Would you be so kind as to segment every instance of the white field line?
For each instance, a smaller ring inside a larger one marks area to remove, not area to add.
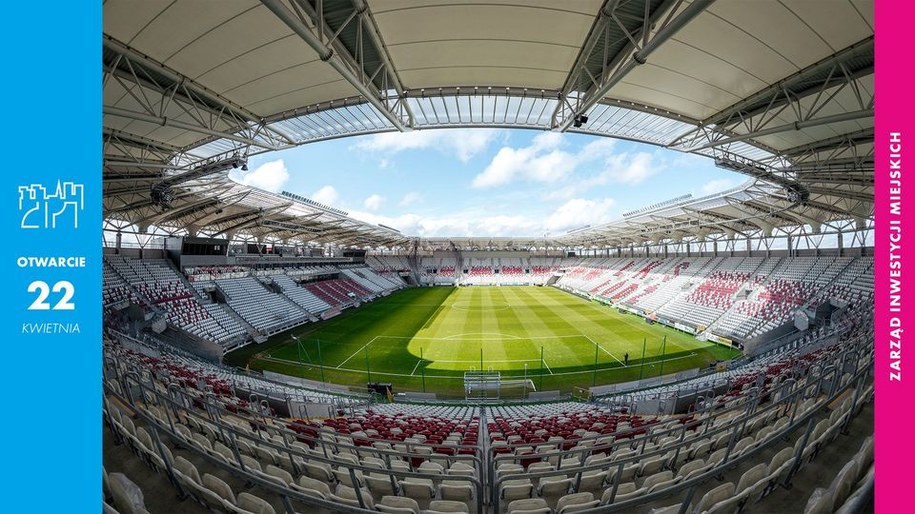
[[[410,374],[411,377],[415,375],[415,373],[419,366],[423,361],[425,359],[418,359],[417,363],[416,364]]]
[[[298,365],[302,365],[301,362],[273,357],[264,357],[260,360]],[[560,372],[554,373],[547,367],[548,371],[554,376],[575,375],[586,373],[592,373],[594,370],[583,370],[567,372]],[[395,377],[410,377],[410,375],[403,373],[377,372],[373,370],[372,374]],[[693,357],[697,354],[694,352],[689,355],[675,357],[658,361],[650,365],[652,367],[656,364],[662,362],[668,362],[685,358]],[[449,375],[426,375],[426,378],[460,379],[460,377]],[[345,368],[341,371],[362,372],[365,370],[357,370],[349,368]],[[506,362],[519,362],[517,361],[488,361],[493,363]],[[539,359],[532,359],[525,362],[537,362]],[[477,361],[457,361],[460,362],[479,362]],[[433,361],[436,362],[450,362],[448,361]],[[543,365],[547,366],[545,360]]]
[[[362,352],[366,347],[374,342],[379,336],[376,336],[352,354],[345,360],[335,367],[339,370],[343,365],[355,356]]]
[[[537,336],[523,337],[514,335],[498,333],[463,333],[440,337],[403,336],[378,335],[372,340],[379,339],[410,340],[430,341],[457,340],[463,339],[467,342],[482,341],[490,341],[496,339],[523,340],[548,340],[578,338],[583,338],[593,342],[587,335],[567,335],[545,336]],[[480,335],[496,336],[492,338],[473,337]]]
[[[517,336],[499,333],[487,333],[468,333],[456,334],[439,338],[428,338],[435,340],[444,340],[461,339],[465,336],[494,336],[492,337],[475,337],[469,340],[474,341],[479,341],[503,339],[525,339]]]
[[[598,344],[597,347],[613,358],[624,367],[628,366],[625,364],[617,358],[611,353]]]
[[[554,375],[554,374],[546,362],[546,361],[544,358],[542,361],[544,365],[550,374],[550,375]]]
[[[490,360],[484,359],[484,364],[497,363],[505,363],[528,362],[538,362],[540,359],[526,359],[504,360]],[[439,363],[480,363],[479,359],[457,360],[441,360],[435,359],[430,362]]]
[[[625,367],[627,367],[628,366],[617,358],[611,353],[605,349],[598,343],[593,340],[593,339],[586,335],[582,334],[582,337],[584,337],[589,340],[592,344],[595,344],[598,348],[606,353],[616,360],[619,363]]]

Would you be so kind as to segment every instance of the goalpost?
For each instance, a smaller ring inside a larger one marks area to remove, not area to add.
[[[473,370],[464,372],[465,400],[491,400],[500,398],[501,389],[502,383],[500,371],[477,371]]]
[[[465,400],[477,401],[498,400],[504,398],[519,399],[527,397],[527,393],[536,390],[533,380],[527,378],[521,379],[503,379],[499,371],[480,371],[472,370],[464,372]]]

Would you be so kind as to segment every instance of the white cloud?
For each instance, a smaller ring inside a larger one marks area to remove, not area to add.
[[[654,154],[640,152],[635,154],[627,153],[613,154],[604,157],[599,170],[594,174],[577,178],[564,186],[552,189],[543,195],[543,200],[551,200],[570,199],[598,187],[616,183],[630,185],[636,185],[668,167],[663,161],[659,161]],[[606,152],[605,148],[602,152]]]
[[[313,193],[309,198],[315,201],[329,206],[333,206],[339,201],[339,194],[333,186],[329,185],[325,185]]]
[[[574,155],[560,149],[564,141],[562,134],[551,132],[544,132],[536,136],[528,147],[516,148],[505,146],[500,149],[485,169],[473,179],[472,186],[476,188],[494,187],[509,183],[519,177],[539,182],[555,182],[573,172],[578,163],[578,154]]]
[[[378,194],[373,194],[365,199],[363,203],[364,207],[372,211],[377,211],[381,206],[385,199],[384,197]]]
[[[404,207],[411,205],[418,202],[422,200],[422,195],[416,192],[407,192],[404,196],[400,201],[398,205]]]
[[[665,167],[652,154],[644,152],[632,153],[613,153],[615,142],[610,139],[600,139],[590,142],[574,153],[564,150],[564,135],[552,132],[544,132],[535,137],[530,145],[524,148],[502,147],[484,170],[473,179],[472,187],[483,188],[505,185],[518,179],[549,184],[558,184],[576,173],[575,182],[555,188],[545,196],[549,199],[570,198],[593,187],[613,183],[636,185]],[[589,175],[578,177],[586,166]]]
[[[587,225],[597,225],[611,220],[612,210],[617,203],[612,199],[590,200],[578,198],[568,201],[546,216],[529,216],[520,214],[498,215],[489,215],[479,210],[466,210],[439,216],[428,216],[411,213],[393,217],[366,211],[349,213],[352,217],[373,224],[382,224],[399,230],[403,233],[423,237],[452,236],[458,235],[477,237],[540,236],[546,233],[558,235],[572,229]]]
[[[731,179],[716,179],[708,182],[702,186],[701,191],[703,195],[709,195],[723,191],[737,186],[737,182]]]
[[[385,157],[381,159],[381,167],[387,167],[389,163],[388,157],[406,150],[435,149],[445,154],[455,156],[462,162],[466,163],[488,147],[503,132],[495,129],[484,129],[459,129],[417,130],[406,132],[390,132],[377,134],[365,137],[355,144],[354,148],[367,152],[383,154]]]
[[[503,216],[477,216],[468,212],[455,213],[443,216],[422,216],[410,213],[394,217],[380,215],[369,212],[356,212],[350,211],[350,215],[355,218],[373,224],[382,224],[399,230],[405,234],[427,237],[467,235],[478,237],[496,237],[543,234],[543,229],[537,221],[520,215]]]
[[[567,201],[548,217],[544,227],[551,232],[563,232],[587,225],[594,226],[611,220],[611,211],[615,204],[615,200],[611,198],[606,198],[602,200],[590,200],[578,198]]]
[[[283,160],[279,160],[267,162],[250,171],[243,171],[239,169],[233,169],[229,174],[231,179],[243,184],[252,186],[274,192],[280,191],[289,179],[289,173]]]
[[[613,165],[607,168],[604,172],[609,181],[633,185],[641,183],[650,176],[656,173],[660,170],[661,166],[654,163],[652,154],[641,152],[633,155],[627,154],[621,154],[618,159],[613,159]]]

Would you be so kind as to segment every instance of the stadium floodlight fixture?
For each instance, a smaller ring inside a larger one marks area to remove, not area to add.
[[[151,198],[154,203],[165,209],[169,209],[174,198],[175,194],[173,188],[180,184],[207,176],[225,171],[231,168],[237,168],[242,167],[243,171],[247,169],[247,158],[236,154],[226,159],[211,161],[186,172],[170,176],[156,183],[151,186]]]

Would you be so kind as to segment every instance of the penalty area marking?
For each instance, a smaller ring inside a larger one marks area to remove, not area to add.
[[[461,341],[470,343],[474,342],[504,339],[511,341],[517,340],[522,341],[554,340],[561,339],[586,339],[593,344],[595,342],[585,335],[528,336],[524,337],[510,334],[481,332],[475,333],[463,333],[437,337],[411,336],[376,335],[369,344],[379,339],[405,340],[412,341]],[[494,336],[492,337],[476,337],[478,336]]]
[[[597,344],[597,347],[609,355],[613,358],[620,364],[624,367],[627,367],[627,365],[614,356],[615,355],[603,348],[601,345]]]
[[[419,366],[424,360],[425,359],[419,359],[413,369],[410,374],[411,377],[415,375],[415,373]]]
[[[488,360],[484,359],[484,363],[505,363],[528,362],[539,362],[539,359],[525,359],[503,360]],[[442,360],[436,359],[429,362],[438,363],[450,363],[454,364],[465,363],[480,363],[479,359],[451,360]]]
[[[428,338],[434,340],[444,340],[461,339],[467,336],[493,336],[492,338],[484,337],[475,337],[468,340],[471,341],[485,341],[489,340],[512,339],[516,340],[525,338],[509,334],[495,333],[480,332],[482,333],[466,333],[456,334],[439,338]]]
[[[588,336],[584,334],[581,335],[597,346],[601,350],[610,356],[620,364],[624,367],[629,367],[621,361],[613,354],[605,349],[598,343]]]

